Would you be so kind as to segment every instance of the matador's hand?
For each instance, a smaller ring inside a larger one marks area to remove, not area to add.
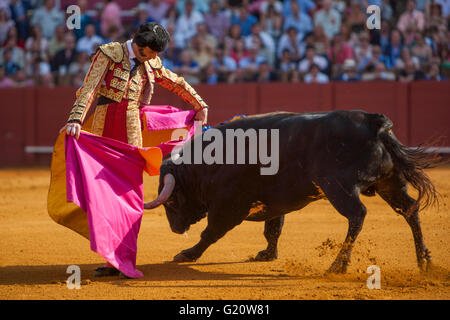
[[[67,135],[75,136],[77,140],[78,139],[80,135],[81,129],[81,124],[80,124],[76,122],[71,122],[73,123],[67,123],[62,129],[61,127],[60,133],[64,131],[65,130]]]
[[[195,120],[201,121],[203,126],[207,124],[208,110],[207,108],[203,108],[202,110],[198,111],[195,117]]]

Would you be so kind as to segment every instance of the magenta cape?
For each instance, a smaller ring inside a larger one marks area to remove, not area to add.
[[[195,111],[184,111],[168,106],[143,106],[142,113],[144,146],[150,148],[137,148],[116,140],[93,135],[83,130],[78,140],[63,133],[59,135],[54,148],[51,167],[51,179],[48,198],[48,211],[51,218],[58,223],[67,227],[90,240],[91,249],[99,254],[107,261],[126,275],[133,278],[142,277],[142,273],[136,269],[137,240],[143,212],[143,170],[152,175],[158,175],[163,154],[169,153],[174,147],[184,143],[194,135],[194,119]],[[174,129],[185,129],[184,139],[172,139],[171,134]]]

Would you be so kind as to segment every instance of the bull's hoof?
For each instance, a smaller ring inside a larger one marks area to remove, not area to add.
[[[266,250],[263,250],[259,252],[254,259],[254,261],[272,261],[278,258],[276,250],[275,252]]]
[[[346,261],[338,260],[335,261],[334,261],[330,268],[327,271],[327,273],[343,274],[346,273],[348,265],[348,264]]]
[[[195,258],[191,257],[185,252],[180,252],[180,253],[175,256],[174,255],[173,262],[177,263],[190,262],[195,262],[196,260]]]

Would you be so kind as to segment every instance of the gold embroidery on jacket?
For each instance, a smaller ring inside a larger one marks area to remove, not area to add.
[[[138,147],[142,147],[142,138],[141,127],[140,114],[139,107],[136,101],[130,101],[126,113],[126,120],[127,134],[128,144]]]
[[[99,94],[105,97],[113,100],[117,102],[121,102],[124,92],[120,91],[116,92],[115,93],[113,89],[107,89],[107,87],[106,86],[102,86],[99,90]]]
[[[91,132],[96,135],[102,136],[104,128],[105,122],[108,107],[108,103],[103,105],[97,105],[94,115],[92,126],[92,130]]]
[[[127,81],[121,81],[116,78],[113,78],[110,83],[110,87],[117,89],[121,91],[126,91]]]

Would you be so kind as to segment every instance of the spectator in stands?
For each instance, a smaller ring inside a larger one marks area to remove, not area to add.
[[[277,43],[283,34],[283,18],[281,14],[275,10],[274,6],[270,5],[269,6],[266,12],[260,15],[260,23],[263,30],[271,36],[275,43]]]
[[[203,16],[200,12],[193,10],[194,3],[190,0],[185,1],[185,12],[179,16],[176,22],[176,29],[175,34],[178,34],[179,38],[182,39],[182,48],[185,48],[190,38],[196,35],[197,29],[197,24],[202,23],[204,20]]]
[[[385,56],[387,56],[390,60],[392,65],[400,56],[403,48],[403,41],[402,36],[399,30],[397,29],[393,29],[390,34],[390,42],[387,47],[385,51]]]
[[[425,75],[425,79],[429,80],[440,81],[445,81],[448,79],[440,75],[440,73],[439,64],[435,63],[433,63],[430,65],[429,72]]]
[[[210,3],[210,11],[204,14],[205,23],[209,31],[218,41],[222,41],[225,36],[227,31],[230,26],[230,19],[222,12],[220,10],[219,4],[217,0],[212,0]]]
[[[200,69],[204,69],[208,64],[210,64],[213,58],[213,49],[202,39],[200,39],[198,35],[191,37],[189,44],[189,51],[193,61],[197,63],[197,64]]]
[[[90,66],[90,62],[89,55],[84,51],[80,52],[78,52],[76,56],[76,60],[69,65],[68,71],[68,75],[72,77],[73,78],[79,75],[83,75],[84,76],[88,71]],[[78,85],[78,81],[71,81],[72,85]]]
[[[49,44],[46,38],[43,37],[41,29],[38,24],[31,27],[30,37],[26,40],[25,45],[25,49],[30,51],[32,47],[37,47],[40,52],[41,52],[40,56],[45,60],[47,59],[47,55],[48,47]]]
[[[167,13],[161,22],[161,25],[166,29],[168,28],[169,24],[173,23],[175,26],[178,18],[178,15],[176,10],[173,6],[171,7],[170,7]]]
[[[394,70],[399,71],[405,68],[406,64],[413,63],[416,69],[420,69],[420,64],[419,60],[415,57],[412,57],[410,53],[410,49],[406,47],[403,47],[401,53],[400,57],[396,58],[394,62]]]
[[[241,60],[249,56],[249,52],[247,50],[243,39],[240,39],[235,42],[233,47],[231,51],[230,52],[230,57],[234,59],[238,66]]]
[[[357,71],[357,67],[356,62],[354,59],[347,59],[344,63],[342,68],[342,72],[336,77],[333,79],[336,81],[354,82],[362,80],[361,79],[360,75]]]
[[[6,74],[5,67],[2,65],[0,65],[0,89],[6,88],[10,88],[15,86],[15,82],[9,77]]]
[[[359,34],[359,41],[355,48],[354,49],[355,53],[355,57],[358,65],[358,70],[361,71],[361,62],[367,59],[371,59],[372,57],[372,46],[369,39],[369,34],[365,32]]]
[[[407,0],[407,11],[403,13],[400,17],[398,21],[397,28],[406,35],[409,30],[417,31],[423,31],[425,27],[425,18],[424,14],[420,11],[416,9],[416,5],[414,0]]]
[[[198,24],[197,25],[197,32],[196,37],[197,35],[198,39],[202,41],[210,48],[211,52],[217,47],[218,43],[218,39],[209,33],[207,27],[205,23],[200,23]]]
[[[327,66],[328,68],[328,63],[327,59],[322,56],[317,55],[316,52],[315,48],[312,46],[308,46],[306,49],[306,54],[304,59],[300,61],[298,68],[298,69],[302,75],[309,71],[310,67],[312,64],[316,64],[319,68],[321,71],[326,70]]]
[[[41,29],[44,37],[49,40],[53,37],[55,28],[60,25],[65,23],[64,19],[64,15],[55,5],[55,0],[45,0],[43,7],[36,9],[32,17],[31,21],[31,25],[38,25]]]
[[[9,18],[7,13],[6,8],[1,8],[0,11],[0,46],[2,46],[6,39],[9,31],[14,25],[14,21],[10,19]]]
[[[24,71],[25,70],[20,69],[17,73],[14,80],[15,82],[15,87],[28,87],[35,86],[36,84],[33,78],[29,78]]]
[[[197,62],[193,61],[192,57],[189,51],[182,51],[180,57],[180,61],[174,65],[174,72],[185,79],[185,80],[191,84],[198,84],[200,81],[200,69]]]
[[[49,42],[48,47],[48,54],[50,59],[60,50],[65,48],[64,38],[65,32],[66,30],[64,25],[60,25],[56,27],[54,36],[52,38]]]
[[[76,47],[78,52],[85,52],[89,55],[93,54],[99,45],[103,44],[105,42],[104,41],[101,37],[96,34],[95,26],[91,24],[92,25],[87,25],[85,29],[85,36],[80,39],[79,40]],[[110,26],[113,27],[115,26]]]
[[[64,42],[65,40],[65,48],[57,52],[54,57],[51,61],[51,68],[52,72],[56,75],[56,81],[59,82],[59,76],[64,77],[67,73],[70,64],[74,62],[77,54],[76,49],[76,38],[72,32],[69,32],[65,34]]]
[[[180,63],[180,56],[182,51],[183,50],[176,46],[176,41],[172,38],[169,42],[166,49],[163,53],[163,63],[165,67],[169,69],[173,69],[174,65]]]
[[[237,68],[237,64],[235,60],[229,56],[225,54],[224,45],[220,45],[215,51],[215,57],[212,62],[218,74],[219,80],[221,82],[228,82],[231,75],[235,72]]]
[[[217,84],[219,81],[219,76],[213,64],[214,63],[210,63],[205,67],[204,72],[204,82],[208,84]]]
[[[323,0],[323,8],[315,13],[314,18],[314,26],[322,26],[323,29],[328,38],[333,38],[335,34],[339,33],[341,22],[341,16],[339,12],[332,7],[333,1],[331,0]]]
[[[29,22],[26,15],[28,10],[31,9],[29,1],[15,0],[10,0],[9,8],[11,15],[11,19],[14,20],[16,26],[18,31],[19,38],[25,40],[28,36]]]
[[[86,0],[78,0],[78,5],[80,9],[80,28],[76,28],[73,30],[76,37],[78,39],[79,39],[86,35],[84,34],[85,28],[88,24],[93,24],[93,20],[89,14],[87,14],[88,5],[88,1]],[[99,30],[96,31],[99,32]]]
[[[427,44],[423,36],[420,32],[416,32],[415,38],[415,42],[411,50],[411,54],[412,56],[417,58],[419,61],[421,65],[427,64],[430,60],[432,56],[432,51],[431,47]]]
[[[350,59],[354,59],[353,48],[344,40],[344,36],[340,34],[337,34],[332,41],[333,45],[329,48],[328,53],[328,59],[333,68],[332,73],[337,75],[337,72],[342,66],[346,60]]]
[[[3,51],[8,48],[12,50],[12,59],[15,64],[19,66],[20,69],[23,69],[25,66],[25,54],[24,50],[20,47],[18,46],[17,39],[18,41],[17,29],[14,27],[10,29],[8,34],[7,39],[3,47],[4,48],[0,48],[0,63],[4,62],[3,61]]]
[[[256,82],[260,83],[264,83],[271,82],[277,80],[276,75],[273,71],[272,67],[267,61],[263,61],[263,62],[259,64],[257,78],[256,77]]]
[[[291,3],[293,2],[297,2],[299,6],[301,11],[304,13],[308,13],[312,12],[312,10],[316,8],[316,6],[313,0],[284,0],[283,5],[283,12],[282,10],[283,16],[285,16],[286,17],[290,15]]]
[[[450,1],[446,0],[434,0],[434,3],[437,4],[441,5],[442,11],[443,16],[447,19],[449,18],[450,12]]]
[[[309,16],[305,13],[301,12],[298,3],[295,1],[291,1],[291,14],[285,19],[284,26],[284,30],[288,30],[291,26],[292,27],[296,28],[297,32],[303,36],[313,30],[312,22]]]
[[[241,28],[239,24],[232,24],[227,34],[224,39],[225,51],[229,52],[233,50],[235,46],[237,41],[243,40]]]
[[[132,27],[135,31],[136,30],[140,27],[140,25],[150,22],[155,21],[155,20],[149,17],[148,12],[147,4],[143,3],[140,3],[137,8],[136,11],[136,17],[134,23],[133,22]]]
[[[107,36],[107,33],[110,27],[114,26],[118,28],[121,35],[123,32],[123,27],[121,19],[121,9],[119,5],[115,1],[111,0],[103,0],[104,4],[104,7],[101,14],[101,24],[100,28],[101,32],[101,36]]]
[[[390,59],[389,59],[382,54],[382,51],[380,46],[379,45],[375,45],[372,49],[371,55],[367,56],[362,60],[360,62],[358,66],[359,71],[363,71],[367,69],[372,69],[378,65],[378,64],[382,63],[386,70],[387,69],[391,69],[391,63]]]
[[[278,14],[282,14],[283,6],[281,2],[277,0],[263,0],[259,8],[259,13],[260,17],[268,13],[270,9],[271,10],[272,10]]]
[[[285,34],[283,34],[279,41],[277,57],[281,58],[283,54],[286,50],[290,52],[290,59],[295,62],[298,62],[304,54],[303,46],[302,41],[302,34],[298,34],[297,29],[290,27]]]
[[[12,49],[10,48],[5,48],[3,51],[2,67],[3,67],[7,76],[14,76],[20,68],[20,66],[15,63],[12,57]]]
[[[365,28],[367,18],[365,12],[362,11],[360,1],[358,1],[352,0],[350,6],[349,10],[347,10],[347,14],[345,16],[345,23],[349,26],[351,31],[354,32],[358,33],[364,30]]]
[[[256,81],[260,64],[264,62],[268,63],[267,62],[264,57],[260,56],[259,53],[260,48],[256,45],[254,45],[248,49],[248,56],[240,59],[238,64],[239,68],[243,70],[244,74],[244,78],[248,81]]]
[[[282,53],[281,60],[280,58],[279,71],[278,70],[279,75],[278,78],[283,82],[288,82],[292,75],[296,70],[297,66],[295,62],[293,60],[291,56],[291,53],[289,49],[284,49]]]
[[[318,55],[321,55],[326,56],[328,49],[330,45],[330,38],[326,35],[322,26],[319,25],[314,27],[314,31],[309,40],[313,43],[309,43],[314,46]]]
[[[365,81],[391,81],[395,80],[395,74],[387,70],[386,69],[385,64],[382,62],[376,62],[376,63],[369,66],[365,71],[362,76],[362,80]]]
[[[272,37],[267,33],[263,31],[260,24],[256,23],[252,26],[251,30],[251,34],[243,39],[245,40],[245,44],[247,48],[251,47],[256,39],[259,39],[256,41],[262,42],[263,46],[267,49],[269,55],[273,56],[275,52],[275,43]],[[269,60],[273,61],[273,58],[269,59]],[[272,65],[274,64],[272,63],[268,62]]]
[[[149,18],[159,23],[161,23],[161,22],[166,15],[170,7],[167,3],[161,0],[148,0],[147,13]]]
[[[182,15],[186,13],[186,8],[185,4],[189,1],[191,1],[193,5],[193,10],[199,12],[203,14],[209,10],[208,4],[208,0],[177,0],[175,6],[175,7],[180,15]]]
[[[308,72],[304,77],[304,82],[307,83],[328,83],[329,81],[328,76],[320,71],[320,69],[318,65],[313,63],[310,67]]]
[[[250,14],[246,6],[242,5],[239,9],[239,14],[231,19],[231,23],[240,25],[242,33],[244,37],[249,35],[251,32],[251,27],[258,21],[256,17]]]
[[[402,82],[409,82],[417,80],[420,80],[425,78],[425,76],[421,70],[417,68],[416,67],[412,61],[405,63],[405,65],[403,69],[399,72],[398,76],[398,80]]]
[[[434,27],[438,27],[446,24],[446,18],[443,16],[442,11],[442,7],[441,5],[436,3],[432,3],[431,5],[430,3],[430,12],[429,17],[426,22],[426,24],[427,28]],[[449,2],[450,4],[450,1],[446,1]]]

